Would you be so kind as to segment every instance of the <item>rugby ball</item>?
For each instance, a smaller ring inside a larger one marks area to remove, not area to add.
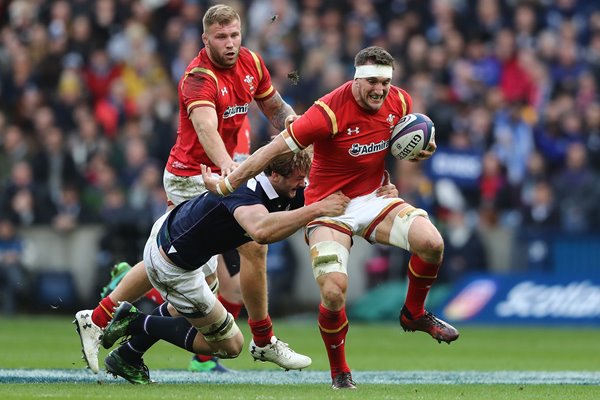
[[[435,135],[435,128],[433,123],[430,118],[423,114],[418,113],[406,114],[393,128],[389,144],[389,150],[396,159],[405,160],[409,160],[417,156],[421,150],[426,148]]]

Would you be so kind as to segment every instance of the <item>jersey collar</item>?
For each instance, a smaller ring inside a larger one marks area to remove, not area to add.
[[[278,198],[279,196],[266,175],[265,175],[263,171],[262,173],[256,176],[255,178],[257,182],[259,182],[265,192],[270,200],[272,200]]]

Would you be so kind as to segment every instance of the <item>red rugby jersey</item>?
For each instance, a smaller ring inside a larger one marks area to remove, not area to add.
[[[179,176],[201,175],[200,164],[208,165],[216,173],[221,172],[208,157],[200,143],[189,116],[192,110],[197,107],[211,107],[215,109],[218,117],[218,130],[228,152],[232,156],[237,143],[238,132],[241,128],[247,115],[249,106],[253,99],[266,100],[273,96],[276,92],[272,85],[270,75],[261,57],[244,47],[241,47],[238,61],[233,67],[226,69],[217,67],[210,61],[206,49],[202,49],[189,65],[178,86],[180,114],[176,142],[172,148],[166,167],[169,172]]]
[[[381,185],[388,147],[392,129],[404,115],[411,112],[412,101],[408,93],[398,87],[392,86],[381,108],[375,112],[369,112],[359,106],[352,94],[351,88],[353,81],[349,81],[317,101],[298,119],[288,128],[287,133],[298,147],[304,148],[313,143],[314,149],[314,157],[309,177],[309,184],[305,191],[305,204],[311,204],[340,189],[347,197],[353,198],[370,193]]]

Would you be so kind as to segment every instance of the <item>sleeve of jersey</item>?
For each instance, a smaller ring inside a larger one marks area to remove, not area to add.
[[[260,78],[257,89],[254,96],[256,100],[264,101],[272,97],[276,92],[275,88],[273,87],[271,79],[270,74],[263,60],[259,55],[255,54],[259,62],[257,68],[260,68],[259,72]]]
[[[330,137],[334,134],[335,118],[332,113],[326,112],[331,110],[319,101],[312,106],[299,118],[290,125],[282,134],[289,148],[294,152],[298,152],[312,144],[316,141]]]
[[[243,185],[238,188],[231,194],[222,198],[222,202],[232,215],[237,208],[243,206],[248,206],[258,204],[262,204],[261,199],[255,191],[250,189],[247,185]]]
[[[180,84],[180,95],[183,103],[186,108],[188,115],[197,107],[209,107],[216,108],[215,103],[215,98],[217,91],[215,79],[206,72],[198,71],[192,71],[183,78]]]

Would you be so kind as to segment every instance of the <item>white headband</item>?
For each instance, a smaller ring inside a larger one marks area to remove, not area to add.
[[[354,79],[361,78],[370,78],[375,77],[392,78],[393,70],[392,66],[373,64],[363,65],[357,66],[355,72]]]

